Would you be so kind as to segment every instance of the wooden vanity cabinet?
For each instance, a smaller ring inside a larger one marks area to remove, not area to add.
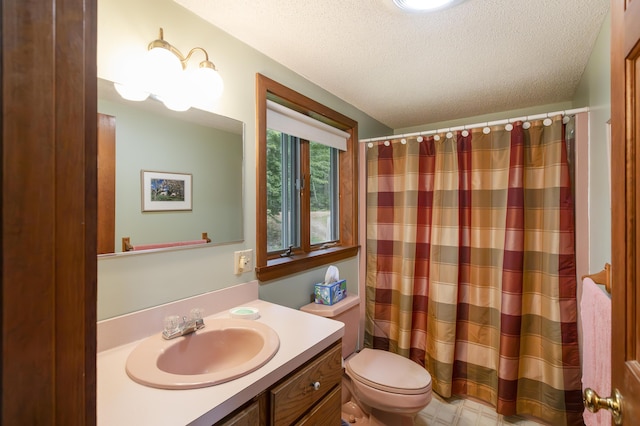
[[[250,402],[217,424],[219,426],[255,426],[260,425],[281,426],[290,425],[321,426],[340,425],[341,409],[342,351],[341,341],[339,341],[312,359],[269,389],[256,397]]]
[[[290,375],[270,390],[270,424],[274,426],[282,426],[296,424],[340,425],[340,396],[342,373],[342,353],[341,342],[338,342]],[[335,421],[328,419],[324,422],[314,422],[313,418],[319,418],[314,409],[318,406],[323,407],[322,411],[335,413]],[[335,396],[337,390],[337,400]]]

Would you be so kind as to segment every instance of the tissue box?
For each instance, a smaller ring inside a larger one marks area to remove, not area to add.
[[[335,282],[326,284],[322,283],[315,284],[314,291],[315,303],[327,305],[332,305],[345,298],[347,294],[346,289],[346,280],[344,279]]]

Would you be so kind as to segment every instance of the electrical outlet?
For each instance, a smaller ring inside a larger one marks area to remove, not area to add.
[[[234,274],[239,275],[246,272],[250,272],[253,268],[253,252],[252,248],[247,250],[239,251],[234,252]]]
[[[244,251],[244,271],[247,272],[253,271],[254,267],[253,256],[253,249],[249,249]]]

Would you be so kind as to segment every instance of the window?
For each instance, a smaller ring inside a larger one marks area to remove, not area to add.
[[[316,246],[320,244],[326,247],[337,243],[339,236],[339,177],[338,162],[339,150],[321,143],[306,140],[270,128],[267,118],[267,172],[266,176],[267,188],[267,253],[279,255],[307,245]],[[305,229],[309,229],[308,242],[304,231]]]
[[[357,255],[357,157],[355,143],[358,123],[258,73],[257,80],[257,229],[256,268],[258,279],[266,281]]]
[[[300,246],[300,198],[297,193],[301,189],[300,162],[300,142],[298,138],[267,128],[267,190],[266,194],[267,200],[267,253],[282,252],[290,246]]]
[[[338,149],[315,142],[309,142],[309,160],[310,168],[308,189],[310,210],[310,245],[322,244],[325,248],[339,240],[339,187]]]

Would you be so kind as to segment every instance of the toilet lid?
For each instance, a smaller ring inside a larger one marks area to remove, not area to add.
[[[347,374],[363,383],[383,391],[402,394],[420,394],[429,391],[431,387],[431,376],[424,368],[409,359],[390,352],[365,348],[347,361],[346,368]]]

